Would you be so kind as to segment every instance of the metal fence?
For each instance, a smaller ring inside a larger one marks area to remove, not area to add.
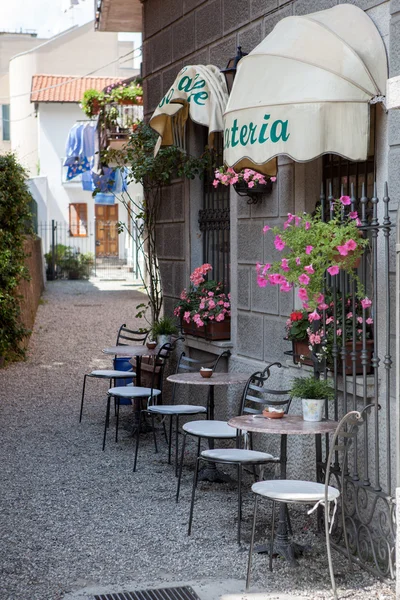
[[[105,222],[101,221],[86,223],[84,229],[85,235],[77,236],[72,235],[67,223],[53,220],[49,222],[39,222],[38,227],[38,234],[42,239],[48,279],[70,279],[94,277],[105,279],[137,280],[139,276],[139,263],[142,259],[135,239],[125,231],[119,231],[118,222],[109,221]]]
[[[368,199],[363,185],[361,198],[356,200],[352,187],[351,210],[358,211],[361,221],[360,232],[370,241],[356,272],[373,304],[368,310],[361,305],[356,293],[356,282],[342,270],[339,277],[327,275],[325,292],[332,296],[332,303],[333,335],[330,364],[318,362],[314,350],[315,371],[327,370],[332,375],[336,396],[332,407],[326,406],[326,415],[337,420],[351,410],[358,410],[372,404],[366,427],[354,443],[345,476],[345,489],[341,490],[342,506],[346,516],[346,529],[353,558],[379,577],[395,577],[395,503],[394,499],[395,429],[395,415],[396,405],[394,375],[392,368],[392,348],[395,338],[395,325],[392,304],[395,300],[391,294],[390,265],[390,238],[393,226],[390,219],[389,208],[390,201],[386,184],[382,201],[378,199],[375,184],[372,198]],[[323,192],[320,199],[323,219],[329,219],[333,200],[331,186],[327,198]],[[338,519],[334,536],[338,550],[343,547],[343,536]],[[322,455],[319,462],[319,481],[324,482],[325,464]],[[339,459],[333,472],[333,478],[339,486],[340,478]],[[347,340],[345,334],[340,336],[339,330],[345,331],[347,325],[352,333]],[[325,310],[321,326],[326,333],[327,313]],[[330,442],[327,436],[324,455],[326,460]]]

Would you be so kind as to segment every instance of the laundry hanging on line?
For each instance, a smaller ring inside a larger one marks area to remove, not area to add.
[[[67,174],[67,180],[70,180],[79,175],[91,170],[94,164],[94,160],[97,150],[96,122],[87,122],[85,123],[76,123],[71,129],[68,136],[66,144],[66,157],[64,162],[64,166],[68,167]]]

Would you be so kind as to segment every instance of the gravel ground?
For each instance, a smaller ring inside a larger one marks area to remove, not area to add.
[[[0,504],[1,557],[0,600],[57,600],[74,591],[97,585],[112,591],[122,588],[134,580],[141,588],[170,581],[198,581],[223,578],[244,580],[251,521],[252,499],[249,489],[250,480],[245,480],[243,535],[243,550],[236,546],[236,494],[233,486],[201,483],[198,490],[192,537],[186,535],[189,506],[193,447],[189,446],[180,504],[176,505],[174,499],[176,483],[172,468],[166,464],[166,445],[160,437],[160,453],[154,455],[151,435],[143,435],[137,473],[133,474],[133,444],[129,429],[132,418],[131,409],[124,407],[119,444],[113,442],[114,423],[113,419],[105,452],[101,452],[106,382],[90,381],[82,424],[78,423],[82,377],[86,371],[111,364],[99,351],[106,345],[114,344],[116,331],[122,321],[134,325],[135,307],[143,297],[126,283],[104,283],[101,291],[90,282],[52,282],[48,286],[38,313],[27,362],[12,365],[0,373],[2,490]],[[314,533],[314,518],[306,516],[305,510],[292,515],[297,539],[313,546],[300,563],[300,568],[289,570],[285,562],[277,558],[272,575],[266,569],[267,558],[263,555],[254,557],[252,578],[254,591],[287,593],[289,597],[330,598],[328,573],[324,545]],[[394,586],[376,581],[368,574],[356,568],[353,577],[347,573],[345,561],[334,551],[334,561],[341,598],[395,599]],[[266,505],[259,515],[258,539],[263,541],[270,515]]]

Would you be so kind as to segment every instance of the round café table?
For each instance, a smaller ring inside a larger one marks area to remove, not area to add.
[[[141,356],[156,356],[161,347],[157,346],[153,349],[149,349],[144,343],[139,345],[123,345],[108,347],[102,350],[103,353],[109,355],[129,357],[135,357],[136,361],[136,383],[137,387],[141,387]]]
[[[181,373],[170,375],[166,380],[172,383],[184,385],[207,386],[209,390],[209,411],[208,418],[214,421],[215,407],[214,387],[218,386],[225,386],[243,384],[247,382],[250,376],[248,373],[219,373],[213,373],[210,378],[205,378],[201,376],[199,372],[194,372],[190,373]],[[199,479],[217,482],[222,482],[231,481],[230,477],[225,474],[218,471],[214,463],[211,463],[199,471]],[[209,448],[214,449],[214,440],[209,438]]]
[[[320,476],[322,463],[322,434],[328,434],[336,430],[338,422],[330,420],[325,420],[318,422],[312,422],[304,421],[302,416],[284,414],[282,419],[269,419],[260,414],[256,415],[245,415],[232,418],[227,422],[231,427],[243,431],[266,434],[281,434],[280,473],[280,479],[287,479],[287,435],[315,435],[316,453],[317,482],[321,480]],[[278,527],[274,547],[275,553],[282,556],[293,566],[297,566],[296,556],[305,549],[298,544],[289,541],[286,504],[280,503]],[[255,551],[260,552],[269,551],[269,545],[263,545]]]

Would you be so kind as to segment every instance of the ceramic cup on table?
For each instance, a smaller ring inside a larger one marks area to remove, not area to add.
[[[274,419],[279,419],[283,417],[284,415],[284,410],[273,407],[266,407],[263,411],[263,416],[267,418]]]
[[[213,369],[209,368],[207,368],[201,367],[200,371],[200,375],[204,378],[209,378],[211,377],[213,373]]]
[[[155,341],[147,341],[146,344],[147,348],[150,349],[155,349],[157,345],[157,342]]]

